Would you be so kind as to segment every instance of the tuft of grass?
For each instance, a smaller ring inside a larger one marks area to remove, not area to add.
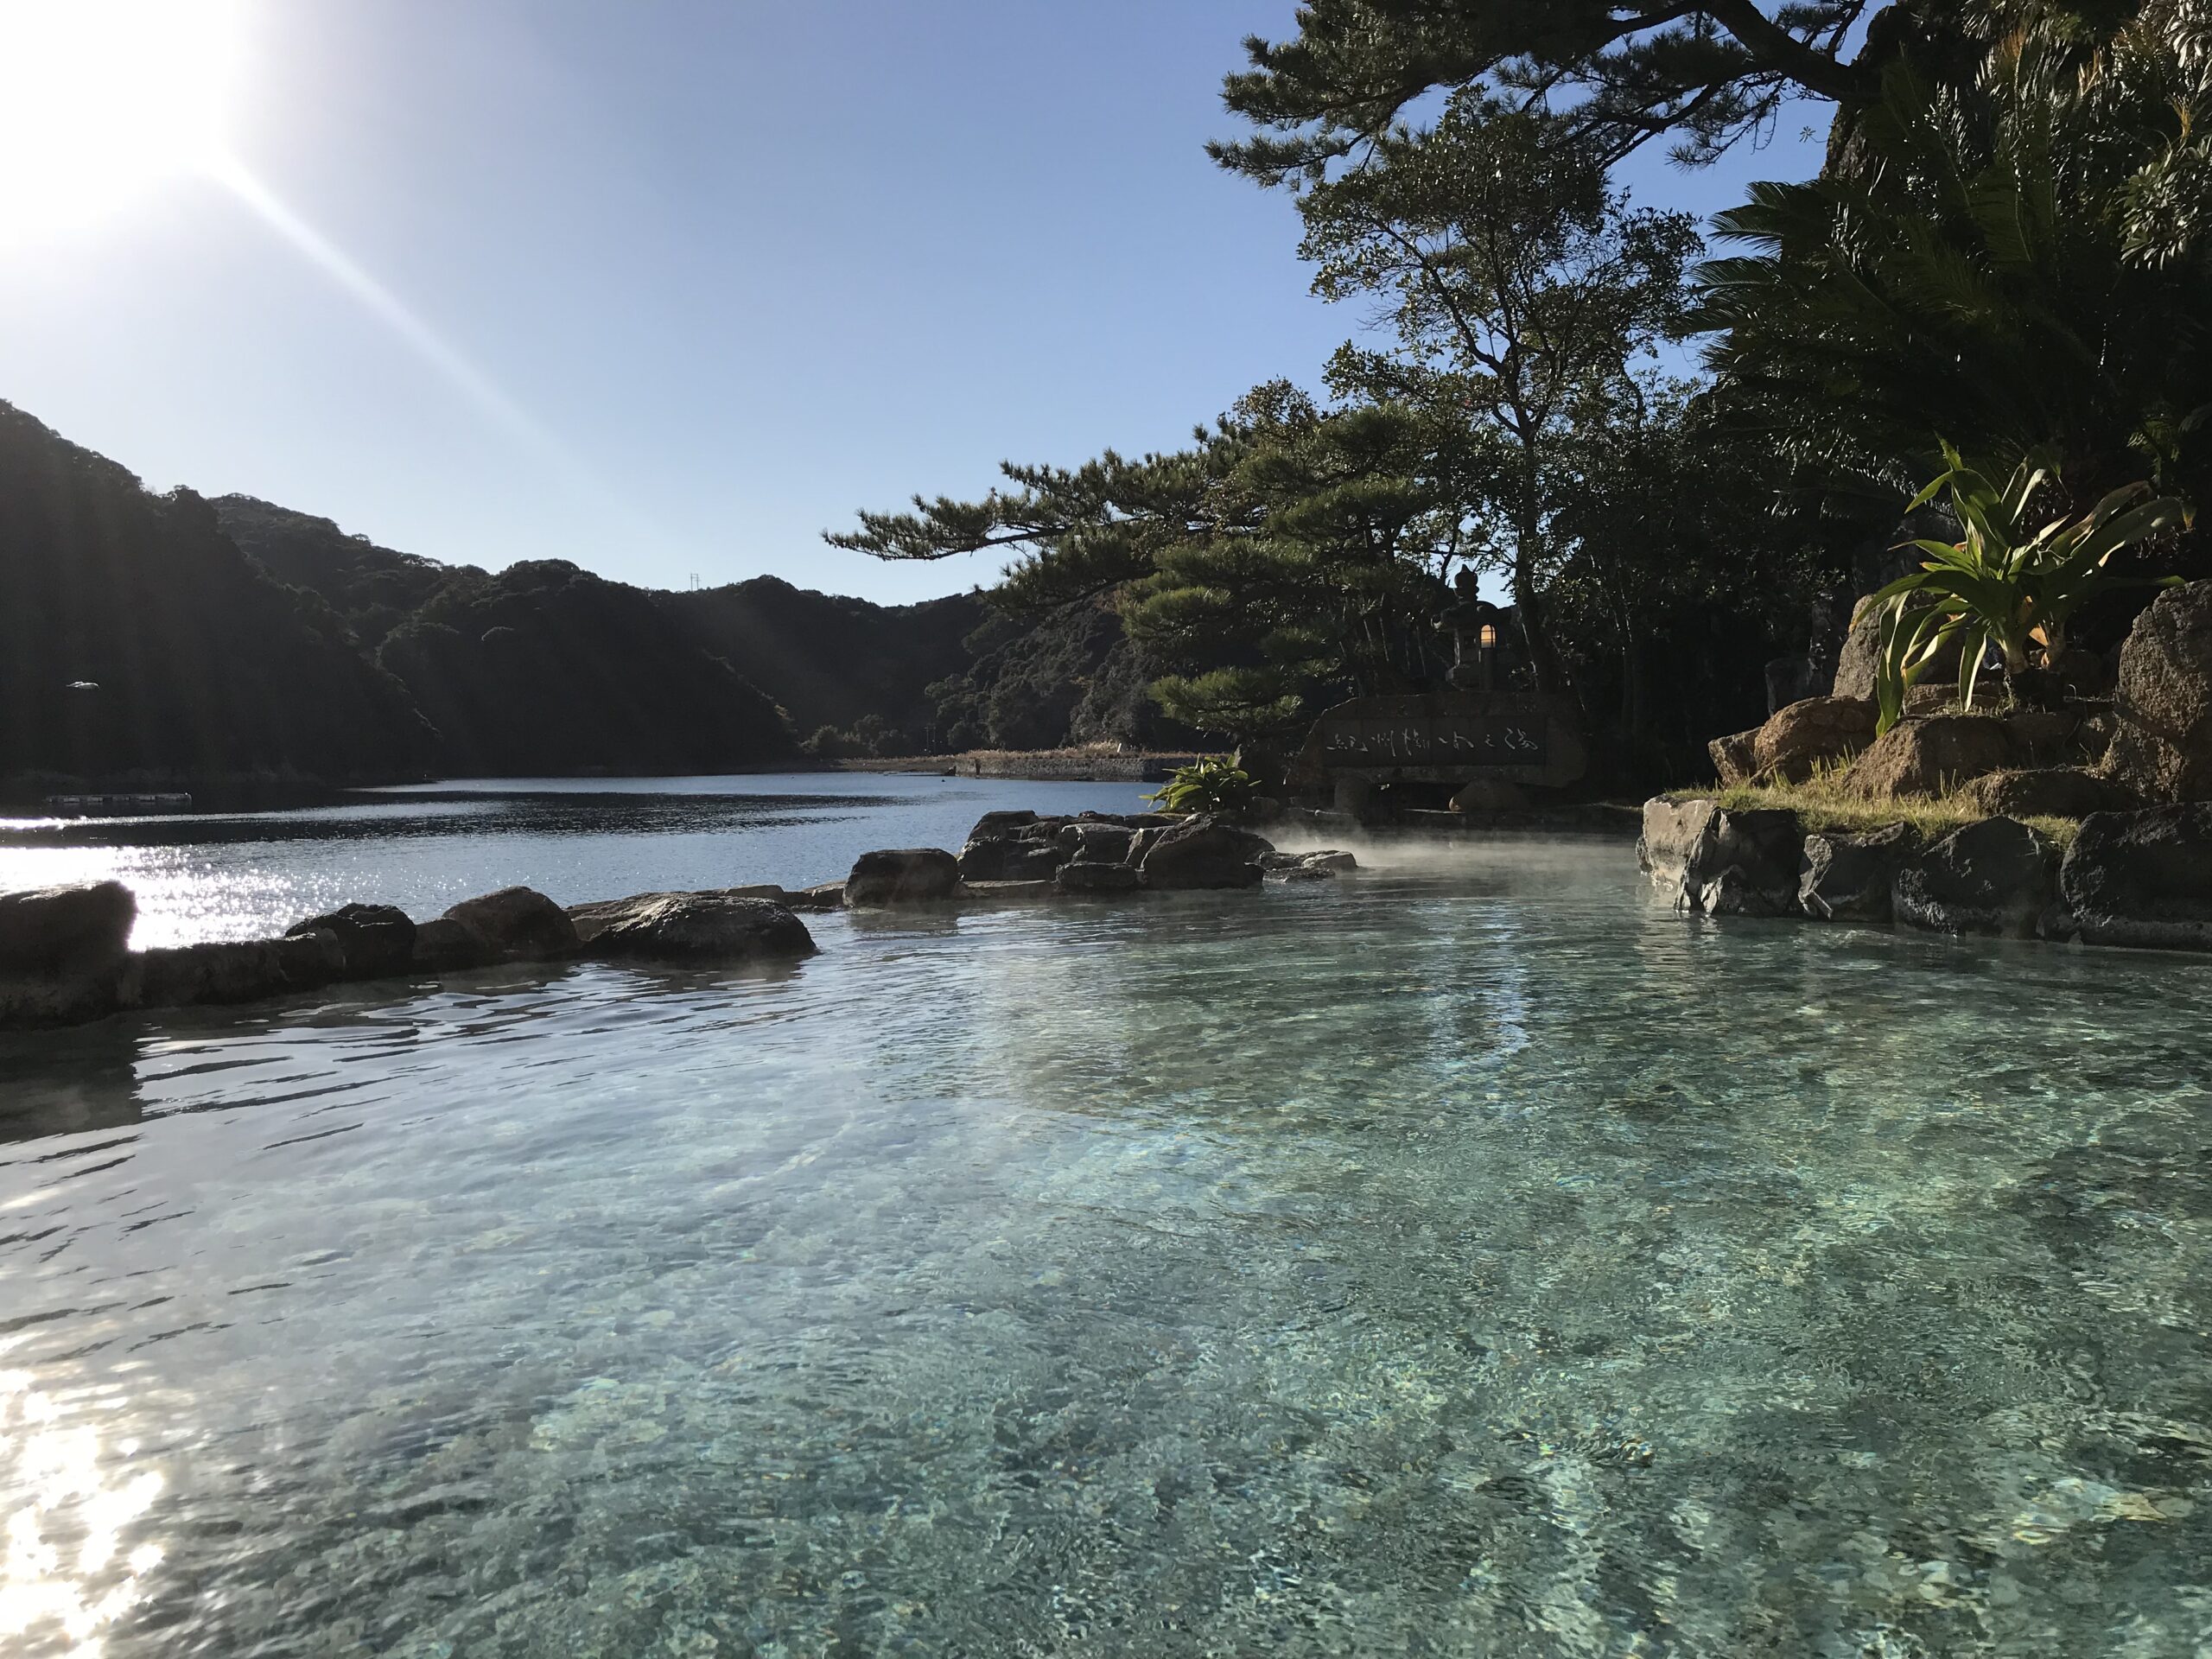
[[[1726,810],[1784,810],[1796,812],[1807,833],[1863,833],[1904,821],[1924,841],[1930,841],[1989,816],[1955,788],[1936,796],[1874,800],[1847,788],[1841,779],[1847,763],[1839,762],[1819,769],[1803,784],[1749,785],[1669,791],[1673,800],[1713,798]],[[2024,822],[2061,846],[2071,843],[2079,826],[2076,820],[2038,816]]]

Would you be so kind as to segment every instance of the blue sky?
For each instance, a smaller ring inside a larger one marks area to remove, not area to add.
[[[240,46],[227,123],[246,189],[177,176],[91,223],[0,242],[0,395],[161,487],[257,493],[429,557],[498,567],[524,557],[564,557],[621,580],[669,587],[772,573],[804,585],[903,601],[989,581],[986,559],[893,566],[824,547],[818,532],[915,493],[980,493],[1002,457],[1075,463],[1104,448],[1169,448],[1257,381],[1284,373],[1308,382],[1360,317],[1308,298],[1291,202],[1216,170],[1200,145],[1236,130],[1217,98],[1245,33],[1287,34],[1290,0],[238,0]],[[1747,178],[1805,175],[1818,161],[1790,121],[1770,149],[1686,175],[1654,155],[1630,170],[1639,200],[1707,213],[1738,200]]]

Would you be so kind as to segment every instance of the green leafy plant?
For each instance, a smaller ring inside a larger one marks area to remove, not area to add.
[[[2001,489],[1945,445],[1949,468],[1916,496],[1910,510],[1917,510],[1947,490],[1963,537],[1955,544],[1921,537],[1904,543],[1929,556],[1920,569],[1885,586],[1862,603],[1881,615],[1877,670],[1878,730],[1887,731],[1901,715],[1905,693],[1936,658],[1954,643],[1960,648],[1959,702],[1971,710],[1985,656],[1994,646],[2016,690],[2031,669],[2054,665],[2066,649],[2066,626],[2082,606],[2108,589],[2138,581],[2168,586],[2177,579],[2124,578],[2109,568],[2120,549],[2190,520],[2189,509],[2174,497],[2152,497],[2149,485],[2139,481],[2110,493],[2086,514],[2028,529],[2029,505],[2050,475],[2033,457],[2022,462]]]
[[[1143,798],[1166,811],[1197,813],[1233,810],[1251,799],[1255,782],[1227,755],[1204,756],[1189,765],[1173,769],[1161,789]]]

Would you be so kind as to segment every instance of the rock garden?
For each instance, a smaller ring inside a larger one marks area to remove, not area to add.
[[[1841,658],[1834,694],[1789,705],[1757,729],[1717,740],[1711,747],[1721,789],[1648,802],[1640,856],[1653,880],[1684,911],[1853,921],[2112,945],[2212,950],[2212,581],[2166,589],[2139,616],[2112,664],[2050,652],[2017,679],[2037,695],[1973,709],[1962,705],[1959,654],[1931,651],[1924,664],[1946,683],[1883,686],[1880,616],[1866,613]]]
[[[467,900],[423,921],[388,905],[357,903],[302,920],[280,937],[132,950],[137,901],[129,888],[115,881],[0,894],[0,1032],[80,1024],[129,1011],[245,1004],[357,982],[424,983],[509,963],[583,960],[706,967],[797,962],[818,950],[803,917],[810,912],[1041,901],[1098,903],[1193,889],[1255,889],[1266,883],[1331,880],[1357,865],[1348,852],[1287,853],[1222,814],[1046,817],[1026,810],[985,814],[957,854],[941,849],[887,849],[862,854],[844,879],[797,891],[766,885],[692,893],[651,893],[564,907],[543,893],[517,887]]]

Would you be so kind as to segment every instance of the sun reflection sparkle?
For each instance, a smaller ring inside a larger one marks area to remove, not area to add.
[[[22,1637],[47,1626],[57,1627],[73,1659],[98,1659],[109,1626],[146,1595],[146,1580],[164,1557],[162,1548],[149,1541],[124,1550],[124,1533],[154,1505],[165,1484],[162,1475],[151,1469],[103,1472],[99,1436],[91,1426],[67,1422],[62,1410],[26,1370],[0,1371],[0,1500],[12,1506],[0,1533],[0,1638]],[[136,1442],[124,1441],[115,1449],[126,1460],[137,1452]]]

